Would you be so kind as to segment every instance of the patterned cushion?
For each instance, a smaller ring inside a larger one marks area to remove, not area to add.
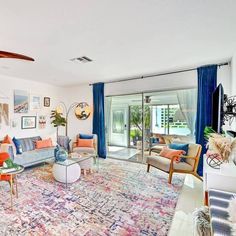
[[[39,136],[35,136],[37,137],[23,138],[19,139],[20,143],[21,141],[22,150],[23,152],[30,151],[35,149],[35,141],[41,140],[41,137]]]

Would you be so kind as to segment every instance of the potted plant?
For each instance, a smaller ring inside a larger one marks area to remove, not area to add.
[[[59,113],[55,110],[53,110],[52,109],[50,118],[52,119],[51,124],[53,124],[53,126],[57,128],[57,140],[58,138],[58,130],[60,126],[61,126],[65,127],[67,122],[65,118],[63,117],[61,113]]]

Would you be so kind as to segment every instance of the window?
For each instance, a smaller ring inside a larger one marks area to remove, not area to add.
[[[185,135],[189,135],[191,132],[189,128],[188,127],[186,120],[183,115],[178,104],[174,104],[176,105],[153,105],[152,108],[152,132],[155,133],[168,134]]]

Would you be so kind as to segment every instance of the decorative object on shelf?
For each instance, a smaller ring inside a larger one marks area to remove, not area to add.
[[[0,125],[3,123],[5,123],[6,126],[9,126],[9,104],[5,103],[0,103]]]
[[[60,161],[61,162],[65,161],[68,157],[68,154],[66,150],[62,148],[61,149],[58,145],[55,151],[55,157],[56,161]]]
[[[222,163],[225,162],[229,162],[229,157],[233,149],[236,148],[236,139],[233,139],[225,137],[225,134],[221,134],[217,133],[210,127],[206,127],[204,131],[204,135],[207,141],[208,141],[207,146],[208,150],[209,150],[212,152],[210,156],[215,157],[213,158],[215,162],[220,163],[215,159],[217,155],[213,156],[211,155],[214,154],[214,153],[220,155],[216,158],[220,159],[221,158],[222,159]]]
[[[44,97],[44,107],[50,107],[50,98],[48,97]]]
[[[39,118],[39,129],[45,129],[46,127],[46,116],[44,115],[40,115]]]
[[[30,109],[33,110],[39,110],[41,107],[41,97],[37,95],[30,95]]]
[[[231,96],[229,97],[226,95],[225,94],[224,101],[224,121],[228,121],[230,125],[231,125],[234,119],[236,119],[236,94],[235,96]]]
[[[56,110],[57,113],[62,115],[63,113],[65,116],[66,121],[65,130],[65,136],[68,136],[68,119],[70,111],[76,107],[79,103],[77,102],[72,103],[67,109],[67,107],[65,103],[61,101],[57,106],[55,110]]]
[[[36,116],[22,116],[21,119],[21,129],[32,129],[36,128]]]
[[[66,117],[65,119],[62,115],[62,114],[57,112],[57,110],[53,110],[52,109],[50,118],[52,119],[51,124],[53,124],[53,126],[57,128],[57,140],[58,138],[58,130],[60,126],[61,126],[65,127],[67,123]]]
[[[220,169],[220,165],[223,163],[223,159],[221,157],[219,153],[216,153],[209,151],[206,154],[207,158],[206,159],[207,164],[211,167],[215,169]]]
[[[29,105],[29,97],[27,91],[19,90],[14,90],[14,113],[28,113]]]
[[[91,109],[89,105],[85,102],[82,102],[78,104],[75,109],[75,116],[80,120],[84,120],[88,119],[88,118],[91,114]]]

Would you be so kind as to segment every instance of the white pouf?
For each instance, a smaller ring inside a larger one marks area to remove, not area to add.
[[[66,160],[66,165],[63,165],[56,163],[54,163],[53,168],[53,175],[56,180],[63,183],[72,183],[76,181],[80,178],[81,173],[81,169],[79,164],[74,162],[71,160]],[[67,167],[67,182],[66,179],[66,169]],[[74,163],[73,165],[65,166],[71,163]]]

